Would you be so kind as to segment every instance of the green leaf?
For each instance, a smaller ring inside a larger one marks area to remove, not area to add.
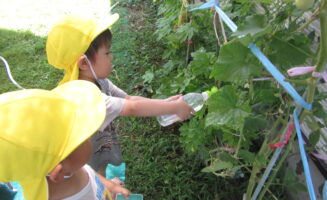
[[[215,160],[211,165],[202,169],[201,172],[215,172],[219,170],[231,168],[233,167],[233,164],[229,162],[219,161],[220,160]]]
[[[305,186],[306,185],[301,184],[297,176],[293,170],[291,169],[287,169],[287,170],[284,174],[283,179],[283,183],[286,187],[289,190],[294,193],[301,191],[303,192],[307,190]]]
[[[224,81],[237,82],[247,80],[252,76],[258,76],[263,69],[256,58],[252,54],[248,48],[242,45],[240,41],[235,40],[234,42],[230,42],[222,46],[220,52],[218,59],[210,76],[215,78],[217,80]]]
[[[313,105],[314,110],[313,113],[315,116],[322,119],[327,118],[327,114],[322,106],[319,102],[314,102]]]
[[[144,75],[142,77],[144,80],[144,82],[151,83],[154,77],[154,73],[150,71],[146,71]]]
[[[212,52],[205,52],[204,49],[201,49],[197,51],[191,54],[191,55],[193,58],[194,59],[190,62],[189,67],[190,67],[193,74],[197,76],[202,74],[206,76],[204,77],[209,77],[211,71],[216,60],[215,54]]]
[[[210,125],[218,126],[228,124],[233,127],[233,128],[238,129],[243,125],[244,119],[245,118],[250,114],[240,109],[230,109],[230,110],[224,113],[217,112],[209,113],[207,117],[206,118],[206,126],[212,126]]]
[[[187,23],[186,23],[180,26],[176,31],[176,37],[179,41],[181,43],[187,40],[191,40],[191,39],[195,33],[199,32],[198,31],[191,22]]]
[[[238,162],[238,160],[229,154],[224,152],[223,152],[219,154],[219,158],[223,161],[225,162],[229,162],[235,164],[235,166]]]
[[[243,126],[245,118],[250,115],[250,109],[247,102],[242,99],[243,93],[239,91],[231,85],[223,87],[216,93],[211,96],[208,102],[209,113],[206,118],[206,126],[217,126],[226,125],[233,128],[237,130]]]
[[[316,130],[318,131],[312,132],[309,136],[309,143],[311,146],[315,146],[318,142],[320,138],[321,132],[320,134],[320,130]]]
[[[225,129],[227,128],[223,127],[224,131],[223,129],[222,139],[222,143],[223,142],[231,146],[236,146],[239,139],[239,138],[228,132],[224,132],[227,130]]]
[[[268,57],[269,57],[272,62],[273,63],[277,66],[280,67],[285,70],[296,65],[304,64],[307,58],[308,58],[313,55],[312,54],[311,50],[309,48],[309,41],[307,37],[303,35],[298,35],[287,33],[277,33],[272,39],[269,45],[271,52]]]
[[[247,163],[253,163],[255,159],[256,155],[253,153],[243,149],[242,148],[239,152],[239,156]]]
[[[245,138],[249,141],[251,141],[255,139],[258,139],[260,135],[263,131],[269,124],[268,120],[266,120],[263,116],[259,116],[253,117],[251,116],[247,118],[246,119],[244,123],[244,129],[243,127]]]
[[[258,37],[270,31],[271,27],[270,29],[267,25],[267,20],[265,15],[261,15],[257,14],[256,15],[248,16],[246,17],[245,22],[238,27],[237,32],[233,33],[232,35],[237,37],[249,35]]]
[[[190,153],[195,151],[198,150],[199,146],[205,144],[208,138],[209,140],[210,138],[210,129],[204,129],[204,120],[197,120],[196,118],[192,118],[190,122],[188,123],[183,123],[179,130],[181,135],[180,140],[185,149]]]

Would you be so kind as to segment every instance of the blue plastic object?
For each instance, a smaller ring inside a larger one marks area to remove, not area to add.
[[[106,178],[110,180],[111,179],[115,178],[116,177],[120,179],[121,181],[125,182],[125,173],[126,165],[125,163],[121,163],[121,164],[117,166],[110,164],[107,165],[106,170]]]
[[[143,195],[141,194],[130,194],[128,199],[127,199],[121,194],[117,194],[115,200],[143,200]]]
[[[304,146],[303,141],[300,124],[299,123],[298,116],[299,112],[298,109],[295,109],[294,112],[294,119],[296,131],[298,137],[298,141],[300,150],[300,153],[304,170],[305,176],[306,178],[307,188],[309,192],[310,199],[312,200],[316,200],[316,197],[313,184],[312,181],[310,171],[308,162]]]
[[[7,184],[1,183],[0,184],[0,194],[1,200],[13,200],[17,192],[12,190],[13,189],[9,188]]]
[[[327,200],[327,181],[325,181],[323,189],[323,200]]]
[[[20,186],[19,182],[10,182],[10,183],[14,189],[15,191],[16,189],[17,193],[15,196],[14,200],[25,200],[23,193],[23,189],[21,185]]]

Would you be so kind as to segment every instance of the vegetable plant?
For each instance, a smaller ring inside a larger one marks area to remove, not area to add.
[[[288,70],[296,66],[315,66],[315,72],[323,72],[327,62],[327,2],[323,0],[318,1],[308,0],[229,0],[219,1],[219,5],[225,12],[239,27],[235,33],[220,25],[214,9],[198,10],[188,13],[189,9],[197,7],[204,2],[198,1],[176,0],[163,0],[155,2],[159,6],[158,14],[161,18],[157,22],[156,38],[165,44],[166,50],[163,54],[166,63],[154,70],[151,79],[161,83],[160,87],[155,90],[156,96],[161,97],[181,93],[208,91],[210,96],[204,109],[196,113],[192,119],[180,126],[180,140],[185,149],[191,154],[201,155],[204,164],[203,173],[210,173],[226,179],[248,177],[242,180],[247,182],[247,188],[241,192],[249,200],[254,190],[275,149],[273,144],[280,142],[292,123],[292,114],[297,105],[292,98],[274,79],[264,68],[257,58],[252,54],[248,46],[252,42],[258,46],[262,51],[281,72],[286,75]],[[308,146],[315,146],[321,136],[321,127],[326,126],[327,117],[318,101],[327,98],[317,94],[316,88],[320,81],[317,77],[303,75],[298,77],[288,77],[287,79],[306,100],[310,104],[314,105],[312,110],[303,110],[300,116],[300,121],[309,123],[313,132],[312,137]],[[275,167],[273,173],[260,194],[258,199],[262,199],[268,190],[272,198],[276,198],[269,189],[285,159],[292,148],[295,138],[293,128],[288,143],[285,142],[285,150]],[[315,18],[320,20],[321,32],[319,36],[315,31],[306,32],[308,26]],[[322,118],[325,124],[312,120],[315,116]],[[305,18],[304,12],[311,14],[310,18]],[[317,38],[319,38],[318,45],[314,45]]]

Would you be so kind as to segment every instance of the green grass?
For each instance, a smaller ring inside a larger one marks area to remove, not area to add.
[[[57,82],[62,75],[62,72],[50,66],[47,62],[45,52],[45,38],[37,36],[30,32],[24,31],[13,31],[0,28],[0,56],[6,59],[10,67],[10,69],[14,78],[22,87],[27,88],[35,88],[50,89],[54,88]],[[17,89],[14,85],[10,83],[5,70],[1,62],[0,75],[0,93],[11,91]]]

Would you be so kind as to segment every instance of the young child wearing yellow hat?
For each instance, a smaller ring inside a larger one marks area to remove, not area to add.
[[[49,32],[46,47],[48,62],[55,67],[60,69],[64,69],[65,73],[64,77],[59,84],[78,79],[90,81],[98,85],[102,92],[107,95],[106,100],[106,110],[107,112],[105,121],[92,139],[95,146],[92,157],[89,163],[96,171],[102,171],[108,163],[119,165],[122,159],[120,147],[117,140],[117,136],[114,130],[110,125],[111,121],[118,116],[139,116],[143,117],[170,114],[177,114],[182,121],[188,119],[194,111],[189,105],[184,102],[181,95],[174,96],[164,100],[156,99],[150,99],[138,96],[130,96],[111,82],[107,77],[112,70],[112,63],[113,57],[110,52],[110,45],[112,36],[109,27],[119,18],[118,13],[108,17],[108,19],[96,20],[79,16],[68,16],[59,21]]]
[[[106,114],[104,96],[94,84],[86,81],[77,80],[62,85],[50,91],[38,89],[23,90],[5,93],[0,95],[0,176],[0,182],[19,181],[23,187],[24,197],[28,200],[67,199],[110,199],[117,193],[123,193],[127,198],[130,192],[121,186],[98,175],[86,164],[91,154],[92,144],[89,139],[92,135],[102,124]]]

